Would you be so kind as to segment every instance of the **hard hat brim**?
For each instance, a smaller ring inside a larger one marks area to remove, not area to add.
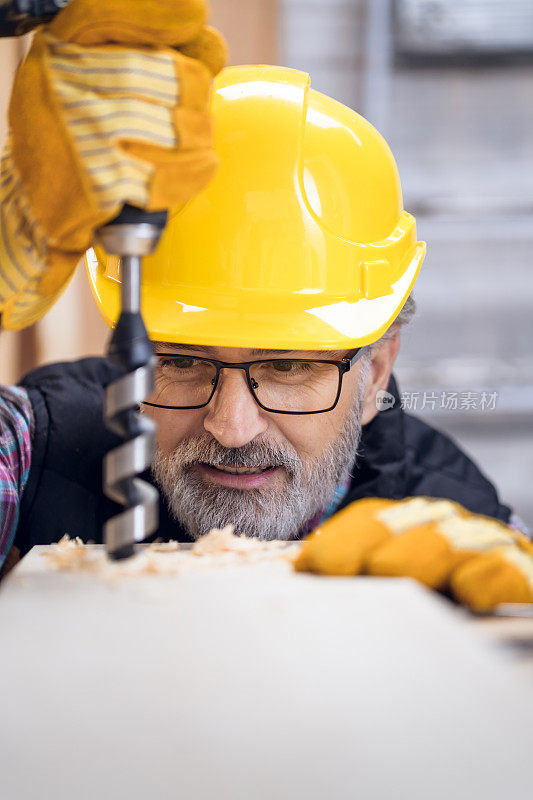
[[[211,304],[207,295],[177,297],[163,285],[146,285],[142,288],[141,309],[150,338],[154,341],[224,347],[295,350],[336,350],[360,347],[376,341],[391,325],[403,306],[415,282],[425,255],[425,242],[418,242],[408,264],[397,281],[392,284],[390,293],[372,299],[360,298],[356,300],[340,297],[333,299],[320,294],[302,295],[296,308],[293,297],[290,307],[285,305],[281,294],[268,296],[263,292],[256,298],[251,290],[248,295],[241,292],[238,302],[235,295],[228,294],[227,305],[222,302],[219,290],[216,304]],[[106,274],[104,266],[93,251],[87,251],[86,264],[92,294],[103,321],[110,327],[114,327],[120,310],[120,283]],[[376,318],[383,322],[376,330]]]

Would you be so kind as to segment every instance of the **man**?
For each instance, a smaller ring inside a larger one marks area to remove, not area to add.
[[[157,132],[143,129],[144,144],[130,144],[124,165],[124,146],[113,149],[124,170],[119,174],[109,159],[101,168],[116,178],[91,188],[92,223],[80,236],[82,212],[70,215],[64,201],[60,226],[46,207],[36,221],[44,228],[43,274],[56,273],[49,292],[42,291],[43,280],[0,304],[6,323],[15,328],[41,315],[61,290],[73,259],[125,200],[147,207],[176,205],[158,251],[143,265],[143,313],[157,356],[155,390],[141,410],[158,422],[158,449],[151,476],[163,492],[159,536],[189,540],[231,521],[238,532],[263,538],[297,539],[353,500],[367,496],[402,497],[419,494],[453,498],[473,510],[508,521],[510,512],[478,469],[449,439],[402,411],[392,370],[399,347],[401,326],[409,321],[415,306],[409,295],[424,257],[424,243],[417,242],[414,219],[403,210],[396,164],[380,135],[356,113],[309,88],[308,75],[274,66],[225,69],[216,80],[211,103],[219,168],[206,189],[199,190],[212,174],[211,161],[192,180],[189,162],[184,177],[174,163],[146,185],[137,170],[140,157],[161,168],[161,153],[154,155]],[[1,407],[2,559],[13,545],[23,554],[34,544],[53,542],[65,534],[100,541],[103,521],[119,509],[102,495],[102,455],[118,443],[102,424],[102,389],[120,373],[103,358],[36,369],[15,389],[4,389]],[[65,114],[65,129],[70,133],[86,126],[86,106],[80,112],[61,76],[84,62],[84,87],[98,72],[89,61],[102,53],[88,50],[84,44],[66,47],[56,38],[46,40],[56,72],[53,85]],[[120,272],[117,262],[97,249],[87,256],[91,289],[104,320],[112,326],[117,316]],[[81,143],[74,164],[84,179],[100,172],[89,156],[96,141],[120,141],[125,122],[119,127],[75,134]],[[185,142],[195,154],[206,152],[189,129],[182,128],[177,145],[165,114],[160,115],[168,146],[182,156]],[[13,188],[40,191],[32,169],[24,175],[24,153],[13,167]],[[7,264],[28,226],[18,224],[3,253]],[[395,399],[391,409],[379,413],[379,396],[386,390]],[[112,106],[100,112],[101,121],[127,113]],[[113,195],[113,187],[130,181],[133,194]],[[107,213],[93,202],[109,191]],[[64,37],[68,21],[51,31]],[[150,103],[156,107],[157,93],[149,86]],[[148,116],[147,106],[136,110],[137,117]]]

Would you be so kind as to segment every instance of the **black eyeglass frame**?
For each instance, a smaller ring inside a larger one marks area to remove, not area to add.
[[[216,369],[216,374],[213,380],[213,387],[208,400],[201,405],[189,406],[172,406],[159,404],[146,401],[142,401],[142,405],[172,410],[195,410],[206,407],[211,400],[217,388],[222,369],[239,369],[245,371],[248,387],[254,399],[260,408],[270,413],[296,415],[305,415],[327,413],[335,408],[339,400],[342,388],[343,377],[363,355],[366,347],[361,347],[356,350],[352,356],[347,355],[339,361],[333,361],[325,359],[296,359],[292,358],[282,359],[263,359],[246,362],[225,362],[217,360],[193,355],[157,353],[154,355],[159,359],[175,359],[188,357],[215,365]],[[335,365],[339,371],[339,378],[337,394],[334,402],[330,407],[317,411],[289,411],[272,409],[262,404],[256,395],[249,369],[256,364],[268,363],[272,361],[288,361],[302,363],[318,363]]]

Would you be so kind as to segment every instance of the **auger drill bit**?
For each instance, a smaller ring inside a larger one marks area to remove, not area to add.
[[[105,396],[105,419],[107,427],[124,439],[124,443],[107,453],[104,459],[103,479],[105,495],[125,507],[123,511],[105,522],[104,537],[107,554],[114,559],[126,558],[133,555],[135,542],[141,542],[158,529],[158,490],[137,476],[150,466],[154,456],[156,427],[152,420],[139,413],[139,404],[152,392],[154,353],[140,312],[141,258],[155,251],[166,222],[166,212],[150,214],[130,206],[125,206],[120,216],[99,231],[99,240],[109,254],[121,256],[121,312],[109,344],[108,357],[125,373],[107,386]]]

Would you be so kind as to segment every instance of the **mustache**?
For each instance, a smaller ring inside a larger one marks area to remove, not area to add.
[[[226,448],[210,435],[197,437],[189,437],[178,444],[169,457],[176,466],[179,466],[188,473],[195,464],[204,463],[214,467],[257,468],[284,467],[291,476],[297,474],[302,470],[302,462],[296,451],[278,444],[259,441],[251,441],[240,447],[232,448]]]

